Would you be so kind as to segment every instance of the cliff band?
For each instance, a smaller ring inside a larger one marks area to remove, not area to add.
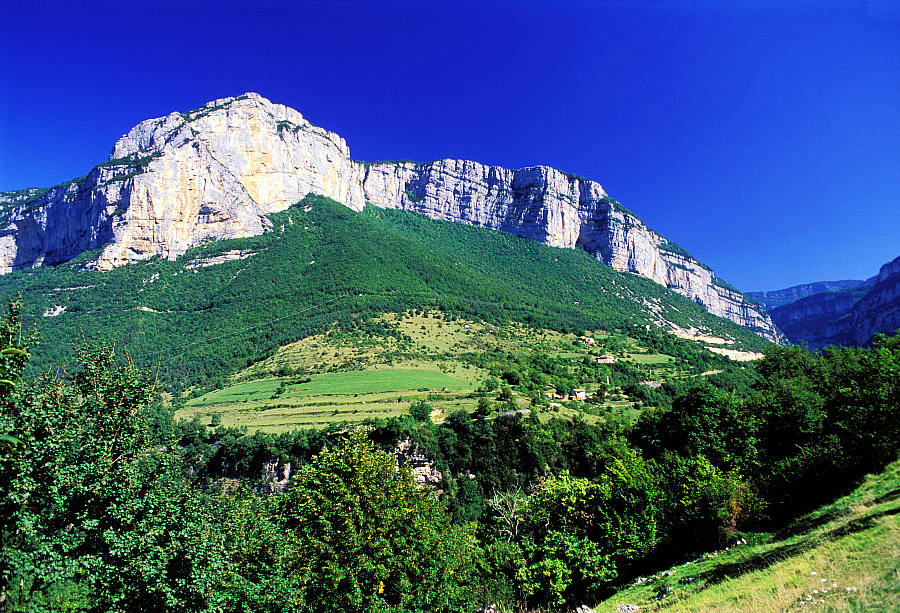
[[[196,110],[142,122],[117,141],[107,161],[94,168],[87,176],[48,190],[28,190],[0,195],[6,225],[0,232],[0,275],[14,270],[65,262],[88,250],[101,250],[93,265],[104,270],[157,255],[173,259],[203,241],[259,235],[269,228],[268,214],[286,209],[310,192],[327,196],[359,211],[368,203],[378,207],[406,209],[435,218],[492,228],[562,248],[581,247],[616,270],[644,276],[698,302],[710,312],[751,329],[769,340],[776,340],[778,332],[761,306],[716,278],[715,273],[649,227],[608,195],[598,183],[544,166],[512,170],[461,160],[440,160],[422,164],[411,162],[361,162],[352,160],[344,139],[310,123],[298,112],[250,92],[242,96],[217,100]]]
[[[828,291],[813,294],[771,310],[771,316],[792,343],[804,343],[814,350],[830,345],[864,345],[870,342],[876,333],[893,333],[900,328],[900,257],[880,267],[879,274],[868,283],[844,291]]]

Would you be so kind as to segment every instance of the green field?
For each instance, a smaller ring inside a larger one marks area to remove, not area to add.
[[[344,396],[351,392],[355,395],[364,395],[441,390],[455,391],[472,388],[471,383],[438,371],[421,368],[388,367],[367,371],[343,372],[312,376],[310,382],[287,384],[288,379],[272,379],[242,383],[223,390],[217,390],[188,402],[188,406],[241,402],[266,398],[279,398],[283,400],[297,397]]]
[[[225,426],[246,426],[249,430],[282,431],[305,427],[320,427],[330,423],[348,421],[358,422],[368,418],[383,418],[404,414],[415,399],[441,396],[441,400],[431,400],[431,404],[444,413],[460,410],[473,410],[477,401],[466,397],[476,387],[473,382],[442,371],[436,365],[423,364],[406,367],[378,367],[371,370],[329,373],[310,376],[308,382],[296,383],[296,377],[276,378],[242,382],[222,390],[217,390],[191,400],[175,416],[190,419],[197,415],[205,421],[220,413],[222,422]]]
[[[518,354],[534,352],[575,362],[611,352],[622,361],[638,365],[657,381],[679,377],[674,357],[649,351],[625,335],[613,340],[603,331],[589,332],[599,343],[593,348],[576,342],[576,335],[510,324],[503,327],[425,311],[383,314],[379,321],[397,332],[393,335],[346,334],[335,329],[280,347],[273,355],[237,373],[224,389],[217,389],[191,399],[176,412],[176,417],[210,422],[218,414],[223,425],[276,432],[406,414],[412,401],[425,398],[436,410],[434,420],[457,410],[474,411],[478,400],[472,393],[491,377],[489,372],[466,361],[464,355],[491,351]],[[619,392],[609,397],[604,409],[633,423],[643,409]],[[579,415],[591,422],[601,418],[576,410],[552,410],[552,415]],[[527,399],[521,399],[522,408],[528,407]]]

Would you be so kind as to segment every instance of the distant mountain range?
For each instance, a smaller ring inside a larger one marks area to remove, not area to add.
[[[864,281],[858,280],[825,281],[803,284],[779,290],[745,292],[745,294],[758,301],[767,311],[796,301],[807,296],[824,292],[833,292],[852,289],[863,285],[872,286],[877,280],[877,276]]]
[[[614,270],[642,276],[697,303],[711,313],[742,325],[768,340],[781,339],[767,312],[756,302],[724,282],[682,248],[652,230],[593,181],[544,166],[513,170],[462,160],[363,162],[353,160],[343,138],[310,123],[299,112],[252,93],[212,102],[196,110],[143,121],[116,142],[107,161],[96,166],[85,176],[55,187],[0,194],[0,212],[5,223],[0,233],[0,273],[70,262],[89,252],[80,265],[105,270],[159,256],[171,260],[208,241],[257,236],[273,229],[270,215],[285,210],[311,193],[329,197],[357,212],[369,204],[382,209],[402,209],[438,219],[498,230],[556,247],[582,249]]]
[[[882,266],[878,275],[865,281],[842,281],[813,283],[770,292],[752,292],[748,294],[764,304],[778,327],[793,344],[803,343],[814,349],[830,345],[867,345],[876,333],[892,334],[900,328],[900,257],[892,261]]]

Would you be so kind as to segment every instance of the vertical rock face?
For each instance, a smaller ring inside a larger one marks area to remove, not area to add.
[[[443,478],[442,473],[434,468],[434,463],[423,453],[419,449],[419,445],[407,438],[398,442],[393,451],[398,470],[405,466],[409,468],[416,483],[419,487],[430,486],[436,489],[438,493]]]
[[[893,261],[882,266],[876,284],[855,306],[853,310],[853,344],[861,344],[868,343],[876,333],[893,333],[900,329],[900,256]]]
[[[393,162],[366,165],[363,187],[366,201],[378,207],[410,210],[433,218],[487,227],[563,248],[582,248],[616,270],[641,275],[692,299],[713,313],[750,328],[766,338],[776,340],[779,336],[767,313],[757,304],[717,279],[712,270],[698,262],[685,251],[650,229],[637,217],[609,196],[598,183],[543,166],[514,170],[488,166],[466,160],[440,160],[431,163]]]
[[[698,302],[713,313],[750,328],[766,338],[777,340],[777,331],[762,307],[716,279],[713,272],[647,226],[608,195],[598,183],[544,166],[512,170],[461,160],[440,160],[425,164],[353,162],[343,138],[310,124],[298,112],[251,93],[210,103],[197,110],[144,121],[118,140],[108,161],[93,169],[86,177],[46,191],[0,194],[0,204],[7,224],[0,232],[0,273],[45,264],[59,264],[89,250],[100,250],[91,265],[103,270],[156,255],[172,259],[202,241],[258,235],[268,228],[267,214],[283,210],[310,192],[325,195],[359,211],[369,202],[378,207],[406,209],[435,218],[492,228],[562,248],[581,247],[616,270],[644,276]]]
[[[267,214],[287,208],[310,192],[326,195],[359,210],[363,205],[358,164],[349,160],[349,151],[343,139],[307,122],[297,111],[271,103],[254,93],[240,97],[218,100],[190,113],[176,113],[143,122],[117,141],[108,160],[83,179],[50,191],[22,206],[14,206],[7,214],[7,225],[0,233],[0,273],[33,265],[64,262],[87,250],[102,249],[94,264],[102,270],[158,255],[172,259],[202,241],[258,235],[268,227]],[[7,196],[7,204],[17,204]]]

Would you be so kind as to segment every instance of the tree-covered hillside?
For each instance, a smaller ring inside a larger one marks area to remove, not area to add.
[[[198,384],[205,386],[272,354],[280,346],[335,326],[352,326],[375,315],[426,306],[473,319],[500,324],[509,321],[568,331],[668,321],[684,327],[697,327],[737,341],[739,347],[760,348],[766,343],[743,328],[708,314],[696,304],[645,279],[613,271],[580,250],[555,249],[497,232],[431,220],[407,213],[370,208],[359,214],[323,197],[311,195],[288,210],[271,216],[272,230],[258,237],[210,242],[171,262],[158,258],[103,272],[82,269],[93,253],[54,268],[16,272],[0,277],[0,294],[23,292],[23,321],[36,324],[46,343],[33,368],[71,364],[75,354],[73,341],[102,334],[125,345],[137,364],[158,366],[161,383],[176,392]]]
[[[703,383],[681,392],[670,407],[646,412],[634,428],[516,413],[491,416],[489,409],[451,414],[442,424],[431,423],[428,406],[414,405],[405,417],[370,422],[355,430],[331,429],[251,436],[194,422],[176,424],[156,403],[152,372],[139,368],[108,343],[80,343],[75,367],[68,372],[51,370],[31,382],[22,373],[37,350],[32,336],[20,330],[18,303],[10,303],[0,333],[0,611],[395,611],[467,611],[490,604],[529,611],[564,611],[595,602],[642,574],[749,536],[746,531],[783,527],[807,509],[851,490],[868,473],[882,470],[900,450],[900,341],[878,336],[873,349],[831,349],[817,355],[798,348],[770,347],[751,388],[735,395]],[[289,462],[295,469],[285,491],[273,494],[267,479],[221,480],[215,466],[237,468]],[[401,445],[431,459],[440,472],[438,489],[416,487],[408,468],[397,469],[392,452]],[[897,498],[896,482],[887,482],[876,504]],[[892,560],[873,560],[884,576]],[[669,597],[664,583],[657,599]],[[497,401],[511,400],[503,389]]]

